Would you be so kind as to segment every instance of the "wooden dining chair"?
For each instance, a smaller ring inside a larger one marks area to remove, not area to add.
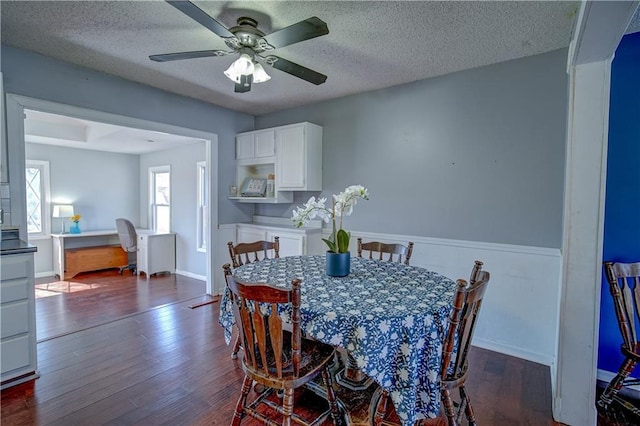
[[[246,415],[269,425],[277,425],[264,408],[263,404],[276,411],[283,419],[278,422],[283,425],[290,425],[292,421],[301,425],[317,425],[331,417],[334,425],[339,424],[339,411],[333,388],[332,378],[329,369],[336,355],[334,347],[317,341],[302,338],[300,305],[301,301],[301,283],[299,279],[293,279],[291,289],[279,288],[268,284],[242,282],[232,275],[230,264],[224,265],[226,283],[231,293],[234,315],[245,350],[242,361],[242,367],[245,375],[240,396],[235,409],[232,426],[238,426]],[[294,412],[294,391],[315,378],[320,373],[326,389],[327,408],[310,423]],[[291,304],[291,327],[289,332],[277,309],[283,304]],[[248,402],[248,395],[254,382],[261,385],[259,393],[255,400]],[[273,394],[279,391],[283,393],[282,404],[275,404]]]
[[[462,279],[458,279],[446,333],[441,361],[439,382],[440,386],[442,407],[449,426],[459,426],[464,413],[469,425],[477,425],[470,400],[465,387],[469,367],[468,356],[476,321],[490,276],[488,272],[482,270],[483,263],[475,260],[469,282]],[[386,425],[401,425],[387,391],[380,388],[373,395],[370,410],[371,424],[375,426]],[[460,397],[458,402],[454,402],[451,393],[452,389],[458,389]],[[426,424],[437,424],[440,419],[436,419]]]
[[[611,380],[597,401],[597,408],[600,413],[605,415],[609,413],[614,401],[624,409],[636,416],[640,417],[640,407],[631,403],[619,395],[619,391],[624,387],[639,385],[640,379],[628,378],[640,360],[640,345],[638,337],[637,325],[640,321],[640,262],[632,263],[614,263],[606,260],[604,267],[611,294],[613,299],[617,320],[622,337],[621,351],[624,358],[616,376]]]
[[[279,237],[275,236],[273,242],[261,240],[248,243],[239,243],[234,246],[233,242],[229,241],[227,244],[233,267],[236,268],[244,264],[248,264],[269,258],[269,253],[271,250],[273,258],[279,258]],[[236,337],[231,356],[232,359],[237,359],[237,354],[241,347],[241,343],[239,337]]]
[[[244,264],[247,264],[269,258],[269,250],[273,253],[273,258],[279,258],[279,237],[275,236],[273,242],[261,240],[248,243],[239,243],[234,246],[233,242],[229,241],[227,244],[233,267],[236,268]]]
[[[371,259],[385,260],[385,256],[387,261],[402,263],[403,257],[404,255],[404,264],[408,266],[411,257],[414,244],[413,242],[409,242],[407,247],[401,244],[390,244],[379,242],[362,242],[362,238],[357,238],[357,249],[358,257],[362,257],[362,251],[368,251],[368,258]],[[378,253],[376,257],[374,257],[373,253]]]

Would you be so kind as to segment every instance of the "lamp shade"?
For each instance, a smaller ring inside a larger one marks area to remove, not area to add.
[[[251,58],[248,54],[241,54],[239,58],[231,64],[231,65],[224,73],[227,77],[236,83],[240,83],[242,75],[250,75],[255,71],[255,67]]]
[[[73,205],[54,205],[53,210],[53,217],[55,218],[70,217],[74,215],[74,210]]]
[[[256,62],[254,65],[253,82],[256,83],[266,82],[267,81],[271,78],[266,72],[261,64]]]

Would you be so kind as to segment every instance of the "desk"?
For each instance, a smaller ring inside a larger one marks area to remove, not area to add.
[[[339,278],[326,276],[324,256],[292,256],[278,259],[268,259],[239,267],[233,272],[241,281],[264,282],[278,286],[289,287],[293,278],[300,278],[302,282],[301,325],[304,333],[320,341],[346,349],[364,372],[390,393],[398,414],[405,425],[412,425],[416,419],[436,417],[440,404],[438,379],[444,335],[456,286],[454,281],[423,268],[354,257],[351,258],[351,273],[346,277]],[[229,343],[234,319],[227,291],[221,300],[219,323],[225,328],[225,337]]]
[[[88,231],[77,234],[52,234],[53,246],[53,262],[54,274],[58,276],[63,280],[68,280],[79,273],[103,269],[118,268],[128,264],[127,254],[121,247],[118,235],[116,230],[102,230],[98,231]],[[138,250],[137,257],[137,271],[145,273],[147,278],[154,273],[163,272],[175,273],[175,233],[159,233],[150,230],[136,229]]]

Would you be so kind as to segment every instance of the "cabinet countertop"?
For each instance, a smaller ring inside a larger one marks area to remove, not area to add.
[[[22,240],[18,239],[8,239],[2,240],[0,252],[0,256],[27,253],[36,252],[38,247]]]
[[[291,225],[273,224],[269,223],[249,222],[245,222],[243,223],[238,223],[235,225],[249,226],[253,227],[268,228],[282,230],[288,232],[305,234],[317,232],[321,232],[321,228],[315,227],[306,227],[296,228]]]

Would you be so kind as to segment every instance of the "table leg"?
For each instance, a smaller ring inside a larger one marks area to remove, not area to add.
[[[344,368],[336,374],[336,382],[345,387],[351,390],[366,390],[374,381],[371,377],[367,376],[357,365],[356,360],[349,354],[347,354]]]

